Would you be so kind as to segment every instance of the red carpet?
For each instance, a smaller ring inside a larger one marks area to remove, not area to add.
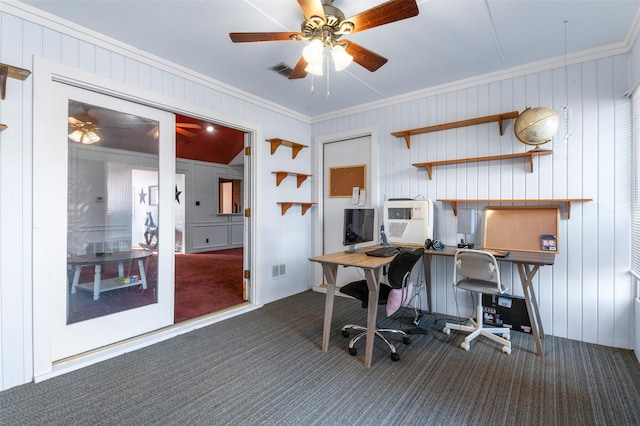
[[[243,248],[232,249],[193,254],[175,254],[175,294],[174,319],[176,323],[220,310],[243,302]],[[149,260],[145,268],[147,272],[148,289],[143,291],[135,287],[124,288],[102,293],[98,301],[93,301],[91,292],[79,291],[75,294],[69,294],[69,311],[68,320],[69,324],[142,306],[156,302],[157,268],[157,261],[155,253]],[[117,266],[114,264],[104,265],[102,278],[117,277]],[[93,268],[87,267],[82,269],[80,282],[90,282],[93,278]],[[125,275],[137,274],[137,266],[125,268]]]
[[[235,305],[243,303],[243,248],[225,250],[194,254],[176,254],[175,272],[176,276],[175,293],[175,323],[179,322]]]

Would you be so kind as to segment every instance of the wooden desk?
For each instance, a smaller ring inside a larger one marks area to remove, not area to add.
[[[150,251],[144,250],[136,251],[114,252],[98,256],[94,254],[72,256],[67,259],[68,265],[72,266],[74,270],[74,275],[71,289],[71,293],[74,294],[78,288],[93,292],[93,299],[98,300],[101,292],[138,285],[142,285],[145,290],[147,287],[147,282],[145,269],[143,260],[154,254]],[[124,278],[124,262],[137,260],[140,276],[138,280],[127,283],[120,283],[115,279],[102,280],[101,275],[103,264],[118,263],[118,278]],[[79,283],[80,273],[83,266],[94,266],[94,281],[89,283]]]
[[[524,293],[525,301],[537,349],[538,356],[544,357],[541,340],[544,338],[544,333],[537,302],[532,283],[532,281],[541,265],[554,265],[555,253],[524,252],[510,250],[508,256],[495,258],[500,262],[502,261],[512,263],[516,265],[518,270],[522,287]],[[447,246],[442,250],[426,250],[423,257],[424,261],[425,279],[429,304],[429,309],[431,309],[430,295],[431,289],[431,266],[432,256],[448,256],[453,257],[458,248],[452,246]]]
[[[382,268],[393,260],[394,256],[384,258],[369,256],[362,253],[354,253],[338,252],[336,253],[312,257],[308,260],[320,263],[327,281],[327,289],[325,303],[325,308],[323,332],[322,351],[326,352],[328,349],[331,326],[337,274],[339,266],[348,266],[361,268],[364,272],[369,291],[369,301],[377,301],[379,292],[379,285]],[[370,302],[368,306],[367,328],[365,358],[365,368],[371,368],[378,304],[374,302]]]

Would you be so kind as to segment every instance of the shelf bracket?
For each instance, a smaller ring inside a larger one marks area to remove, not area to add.
[[[0,64],[0,97],[3,101],[6,96],[6,88],[7,78],[13,78],[21,80],[25,80],[31,73],[31,71],[24,69],[1,63]]]
[[[300,187],[305,180],[307,179],[308,175],[298,174],[297,175],[297,187],[300,188]]]
[[[279,186],[280,184],[288,174],[288,172],[272,172],[276,174],[276,186]]]
[[[280,205],[281,203],[281,215],[284,215],[287,211],[293,204],[292,202],[279,202]]]

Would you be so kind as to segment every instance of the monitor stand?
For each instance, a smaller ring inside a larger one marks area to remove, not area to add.
[[[345,253],[356,253],[355,246],[355,244],[350,244],[347,250],[345,250]]]
[[[381,228],[380,233],[381,231],[382,246],[389,246],[392,245],[388,242],[386,234],[384,229],[384,225],[381,225]]]

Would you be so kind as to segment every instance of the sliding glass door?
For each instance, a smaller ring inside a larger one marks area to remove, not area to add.
[[[174,192],[175,184],[174,115],[162,111],[61,83],[53,83],[53,104],[50,141],[39,146],[48,153],[38,152],[37,156],[49,156],[44,170],[35,170],[34,234],[34,262],[36,270],[45,271],[34,290],[50,293],[50,314],[38,313],[40,321],[50,321],[52,360],[59,360],[152,331],[173,323],[173,312]]]

